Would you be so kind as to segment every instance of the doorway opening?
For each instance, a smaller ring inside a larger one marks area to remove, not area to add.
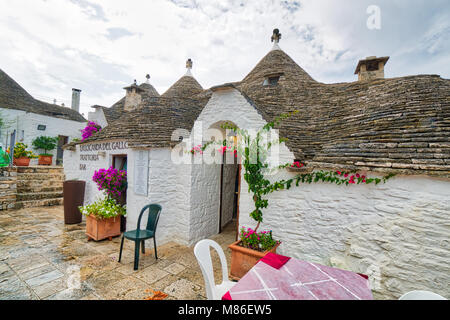
[[[63,163],[63,151],[62,147],[66,144],[68,143],[68,136],[64,136],[60,135],[58,137],[57,151],[56,160],[56,165],[62,165]]]
[[[120,170],[127,171],[127,155],[125,154],[120,154],[118,155],[113,155],[112,158],[112,165],[115,169]],[[127,187],[124,192],[123,192],[118,200],[119,204],[122,205],[126,205],[127,201]],[[122,216],[121,217],[121,232],[125,232],[126,230],[126,217]]]
[[[237,226],[236,231],[236,239],[238,235],[239,201],[240,185],[240,168],[241,166],[238,162],[238,160],[231,151],[231,154],[224,153],[224,160],[221,165],[220,182],[219,212],[219,233],[221,233],[223,228],[229,223],[235,221]],[[234,159],[232,163],[229,161],[225,161],[226,156],[230,156]]]

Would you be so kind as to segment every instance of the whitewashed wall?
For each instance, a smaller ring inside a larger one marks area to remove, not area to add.
[[[174,165],[171,161],[171,152],[169,148],[148,149],[149,159],[148,196],[138,195],[134,192],[134,160],[137,153],[135,149],[129,153],[128,160],[128,181],[127,204],[127,230],[136,229],[138,216],[142,208],[146,205],[152,203],[157,203],[161,205],[162,209],[157,228],[156,238],[158,245],[171,241],[175,241],[184,244],[188,244],[189,220],[189,196],[190,174],[189,165]],[[147,242],[149,248],[153,246],[153,239]],[[146,221],[147,214],[142,220]]]
[[[98,190],[96,183],[91,180],[95,171],[103,168],[106,169],[112,165],[112,156],[116,154],[130,154],[130,149],[121,149],[105,151],[106,154],[103,156],[99,155],[98,160],[94,161],[81,160],[79,156],[84,155],[96,156],[100,151],[80,151],[80,145],[76,145],[76,151],[64,150],[64,171],[66,180],[76,179],[86,181],[85,197],[84,203],[87,204],[91,203],[103,196],[103,192]],[[86,170],[80,170],[80,164],[86,165]],[[107,141],[111,143],[115,141]]]
[[[28,145],[29,149],[31,149],[37,154],[42,153],[44,150],[37,150],[32,148],[32,141],[39,136],[46,136],[57,137],[58,135],[69,136],[69,142],[74,138],[81,138],[81,134],[80,130],[86,126],[86,122],[81,122],[45,116],[40,114],[28,113],[24,111],[0,108],[1,115],[5,117],[8,127],[1,130],[1,144],[5,146],[6,132],[8,130],[10,135],[12,130],[16,129],[16,142],[22,142]],[[56,156],[57,150],[55,150],[48,152],[54,155],[53,160],[54,165],[56,162]],[[43,131],[37,129],[38,125],[45,125],[46,129]],[[29,165],[36,165],[38,160],[36,159],[32,159]]]
[[[156,235],[158,245],[171,241],[176,241],[183,244],[189,244],[190,204],[190,192],[191,174],[190,165],[184,164],[175,165],[171,163],[170,149],[166,148],[147,150],[149,159],[148,166],[148,192],[147,196],[135,194],[134,189],[134,161],[137,153],[136,149],[122,149],[106,151],[106,156],[100,156],[97,161],[86,161],[80,160],[80,155],[97,155],[98,151],[80,151],[80,145],[76,145],[76,151],[64,150],[64,168],[67,180],[77,179],[86,181],[85,204],[90,203],[104,196],[103,191],[98,191],[96,183],[91,180],[95,170],[103,168],[109,168],[112,164],[112,156],[116,154],[127,154],[127,179],[128,183],[127,196],[127,230],[136,229],[139,212],[144,206],[151,203],[159,203],[163,209],[161,213]],[[154,247],[152,238],[147,244],[148,248]],[[80,164],[86,164],[86,170],[80,170]],[[147,215],[143,217],[141,226],[144,227]]]
[[[194,243],[199,240],[207,238],[219,232],[219,207],[220,177],[220,165],[216,164],[205,165],[193,164],[192,167],[192,180],[191,198],[190,227],[190,242]]]
[[[107,126],[107,121],[102,108],[95,108],[93,112],[88,112],[88,120],[91,121],[92,121],[98,124],[103,128],[103,127]]]
[[[314,262],[334,266],[369,275],[375,298],[396,298],[408,291],[418,289],[430,290],[450,298],[450,214],[450,180],[422,176],[396,176],[384,184],[340,186],[324,183],[302,184],[289,190],[278,191],[268,195],[269,207],[264,210],[264,221],[259,230],[272,230],[275,238],[282,241],[279,252],[286,255]],[[235,90],[214,93],[210,101],[200,116],[205,130],[213,123],[224,120],[231,121],[241,128],[259,128],[266,123],[252,106]],[[248,216],[254,207],[247,185],[241,175],[240,216],[240,226],[255,227],[256,223]],[[294,155],[281,146],[281,162],[294,160]],[[294,176],[293,173],[283,172],[282,177]],[[214,217],[214,212],[204,213]],[[195,193],[205,191],[195,189]]]
[[[411,290],[430,290],[450,298],[449,284],[450,280],[450,185],[450,181],[416,176],[398,176],[381,185],[363,185],[341,186],[326,183],[302,184],[289,190],[278,191],[269,196],[269,206],[264,212],[264,221],[260,230],[273,230],[273,236],[283,242],[279,250],[281,254],[319,263],[334,266],[369,275],[375,298],[397,298],[402,294]],[[248,193],[242,191],[240,201],[240,225],[254,226],[255,222],[247,215],[253,209],[253,203]],[[244,180],[241,189],[246,191],[246,184]]]
[[[192,169],[191,214],[191,225],[193,226],[191,234],[192,241],[196,241],[218,233],[219,215],[219,211],[220,165],[209,164],[194,164]],[[200,137],[207,137],[207,130],[216,127],[218,122],[230,121],[240,128],[257,130],[262,127],[265,123],[262,117],[236,89],[228,89],[214,92],[212,96],[195,123],[191,137],[198,144],[202,142]],[[222,225],[226,225],[232,218],[232,208],[228,204],[224,211]],[[280,148],[285,160],[294,157],[292,153],[282,144]],[[225,187],[224,193],[233,194],[234,190],[234,186],[233,179],[229,179],[229,185]],[[194,156],[199,163],[202,156],[198,154]],[[224,203],[232,202],[232,197],[225,199]]]

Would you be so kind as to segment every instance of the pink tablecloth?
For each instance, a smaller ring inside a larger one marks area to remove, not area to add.
[[[224,295],[224,300],[289,300],[293,299],[298,300],[372,300],[373,298],[367,277],[350,271],[330,267],[291,258],[283,265],[277,269],[264,262],[264,259],[260,260],[231,290]]]

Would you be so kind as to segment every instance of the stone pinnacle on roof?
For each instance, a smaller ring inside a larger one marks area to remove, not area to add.
[[[149,84],[150,76],[148,73],[146,76],[146,83]]]
[[[282,36],[280,32],[279,33],[279,29],[275,28],[271,37],[271,42],[274,42],[272,49],[273,50],[281,50],[281,49],[278,44],[281,37]]]
[[[189,76],[193,77],[192,73],[191,72],[192,67],[193,65],[193,61],[189,58],[186,62],[186,68],[187,70],[185,76]]]
[[[189,58],[186,62],[186,68],[187,70],[185,74],[174,84],[161,96],[166,97],[183,97],[188,98],[203,91],[203,89],[194,77],[191,72],[192,67],[193,63],[192,59]]]

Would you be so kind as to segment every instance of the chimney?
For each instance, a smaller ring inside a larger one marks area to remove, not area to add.
[[[76,111],[79,112],[80,106],[80,95],[81,91],[82,90],[73,88],[72,91],[72,97],[71,108]]]
[[[358,81],[370,80],[377,79],[384,79],[384,68],[390,56],[381,57],[371,56],[366,58],[359,61],[354,74],[358,74]]]
[[[126,111],[131,111],[135,109],[140,105],[142,100],[141,93],[144,90],[138,86],[136,81],[135,79],[133,84],[129,86],[124,88],[126,91],[126,95],[124,109]],[[149,80],[150,76],[148,76]]]

